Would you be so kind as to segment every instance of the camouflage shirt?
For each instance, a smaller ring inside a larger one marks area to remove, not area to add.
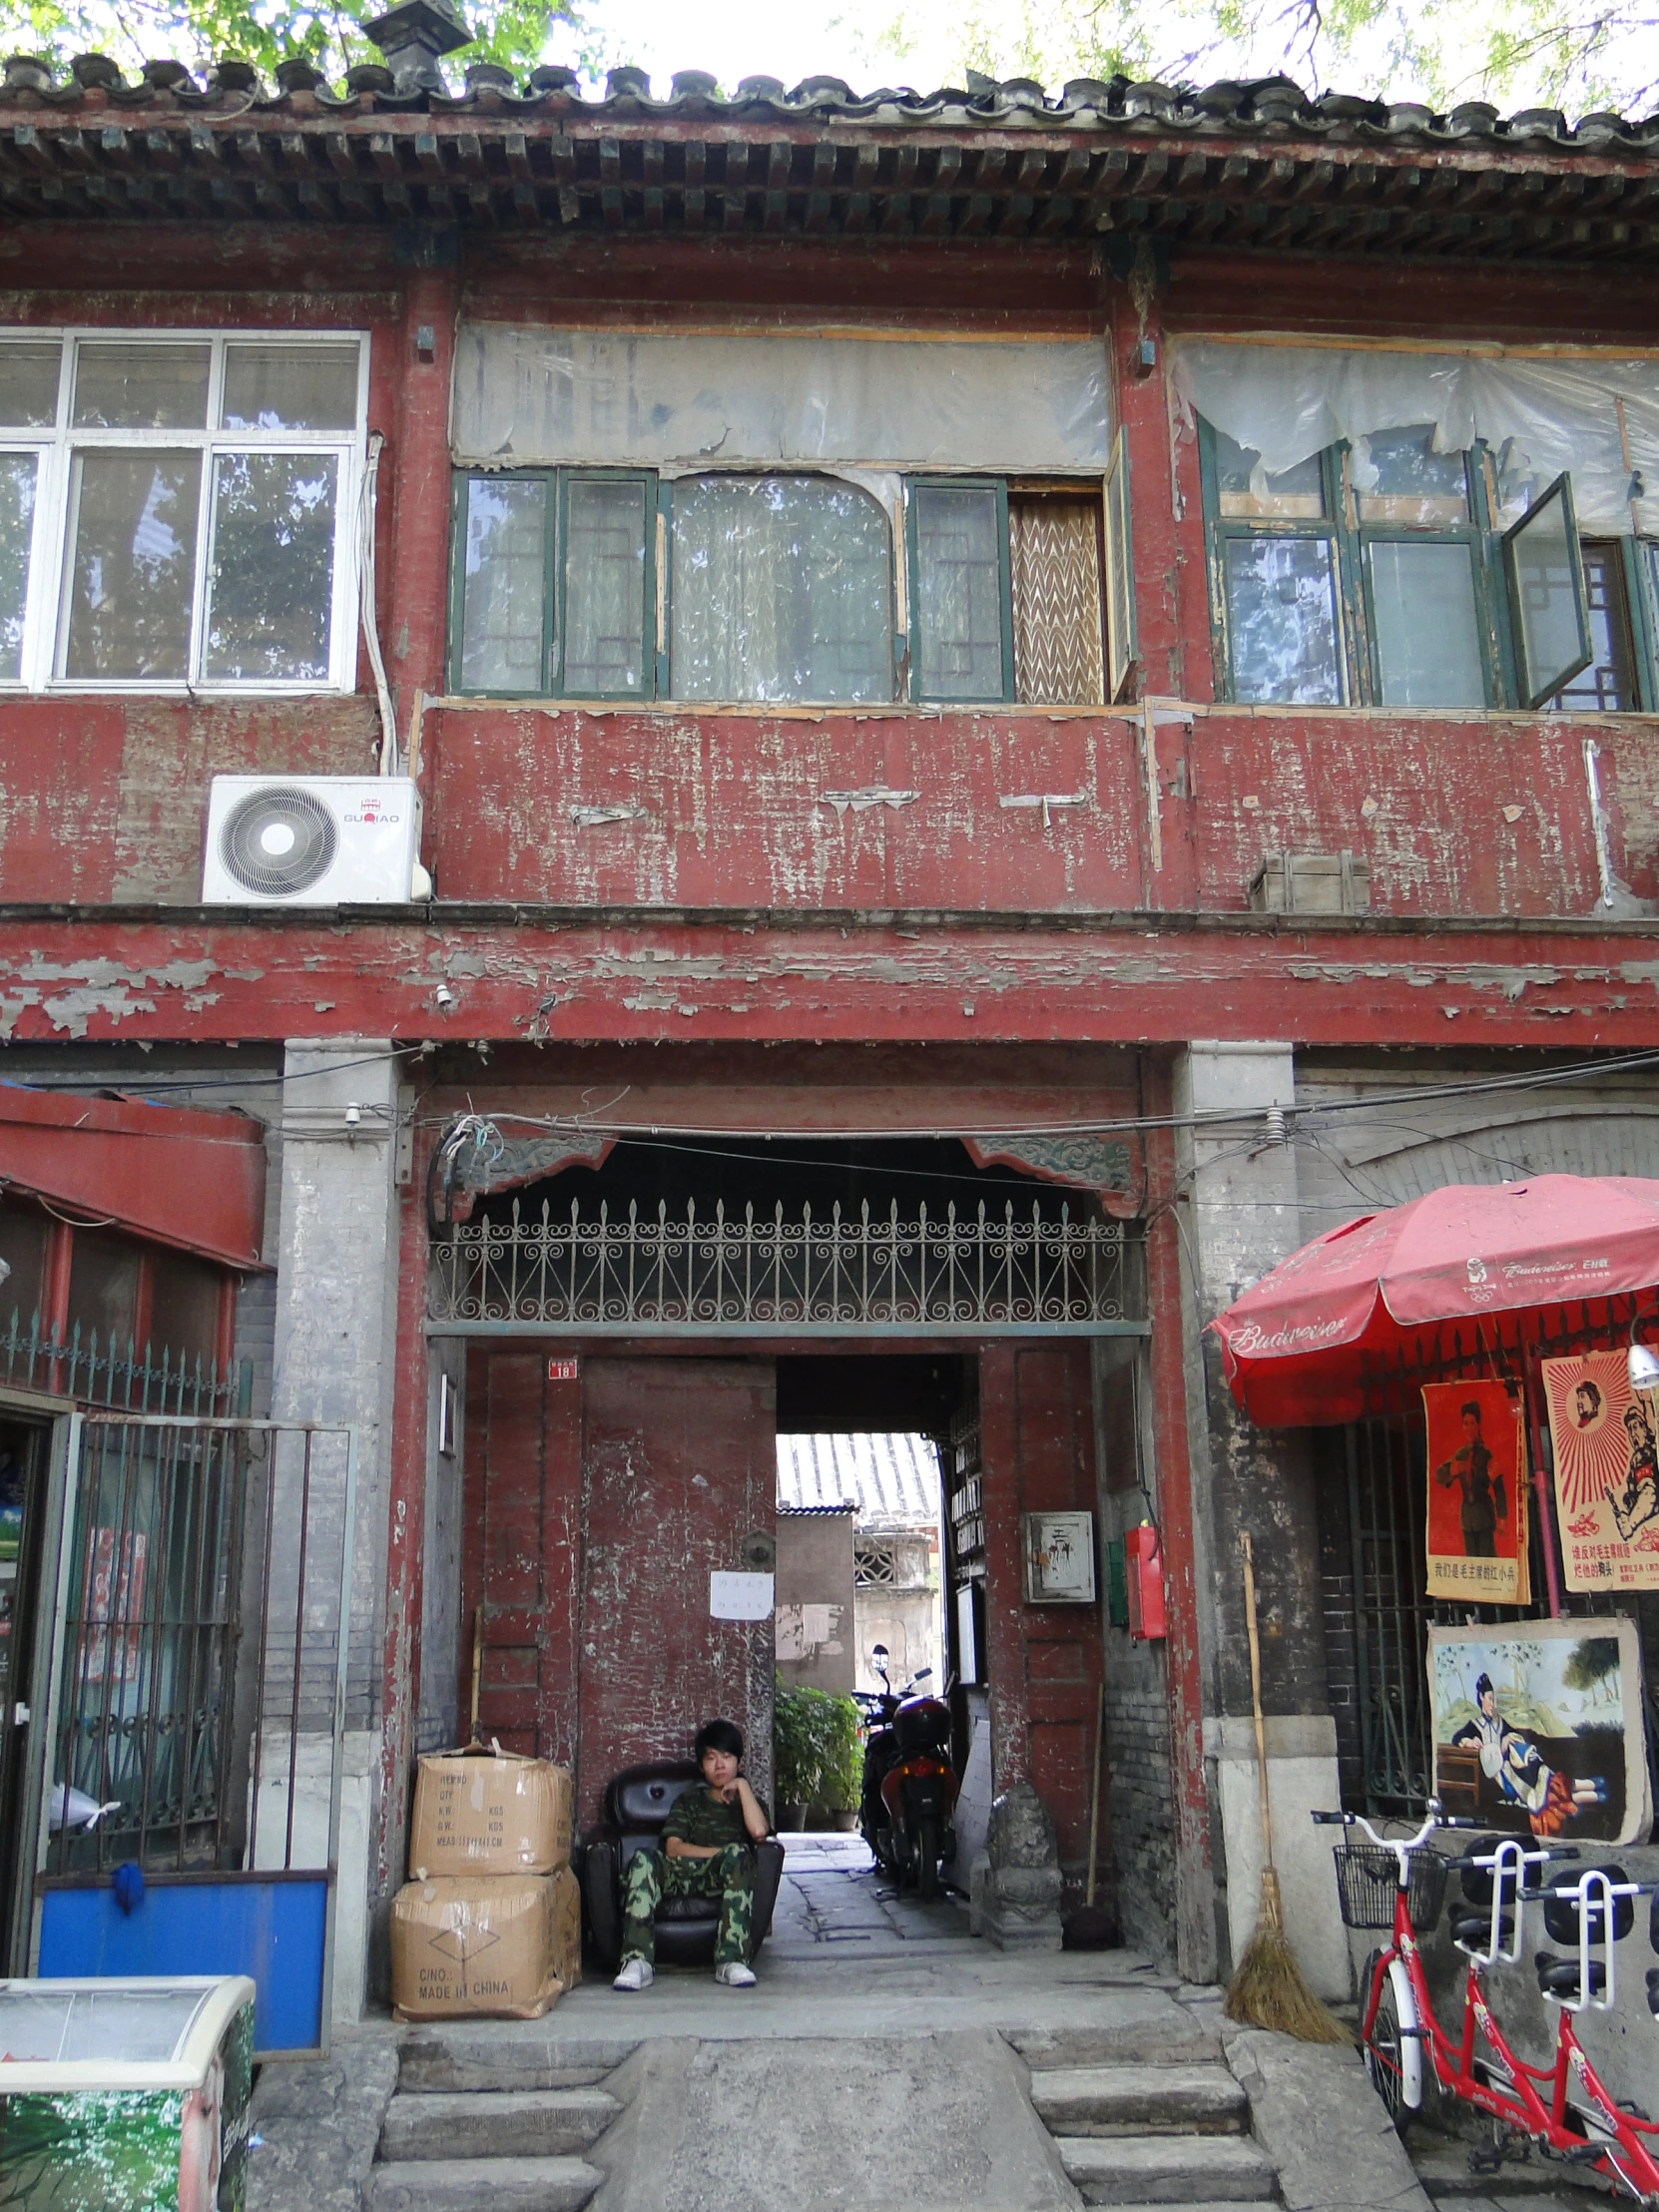
[[[746,1828],[741,1804],[736,1796],[729,1804],[720,1802],[705,1783],[695,1783],[682,1794],[666,1818],[660,1835],[664,1844],[671,1837],[696,1847],[717,1849],[735,1843],[754,1848]]]

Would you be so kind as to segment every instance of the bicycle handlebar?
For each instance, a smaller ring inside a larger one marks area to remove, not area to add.
[[[1436,1829],[1475,1829],[1479,1824],[1468,1818],[1443,1815],[1437,1800],[1430,1800],[1425,1820],[1414,1837],[1393,1839],[1382,1836],[1367,1817],[1348,1811],[1313,1811],[1310,1816],[1315,1824],[1360,1828],[1377,1847],[1399,1854],[1423,1849],[1429,1835]]]

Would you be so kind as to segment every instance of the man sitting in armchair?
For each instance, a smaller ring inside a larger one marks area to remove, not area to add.
[[[622,1966],[612,1985],[620,1991],[639,1991],[654,1981],[654,1913],[664,1896],[704,1895],[721,1898],[721,1918],[715,1952],[715,1979],[730,1988],[754,1986],[756,1977],[748,1963],[753,1919],[754,1848],[770,1834],[767,1817],[740,1770],[744,1748],[742,1733],[731,1721],[717,1719],[704,1724],[696,1738],[695,1755],[705,1780],[682,1793],[662,1826],[663,1849],[635,1852],[625,1877]]]

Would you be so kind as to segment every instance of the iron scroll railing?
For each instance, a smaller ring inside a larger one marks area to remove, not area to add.
[[[729,1215],[722,1203],[701,1218],[692,1202],[673,1220],[665,1206],[613,1218],[605,1206],[585,1219],[574,1201],[567,1216],[544,1204],[536,1214],[460,1226],[434,1250],[427,1325],[434,1334],[819,1335],[823,1336],[1143,1334],[1145,1325],[1134,1241],[1119,1221],[1074,1218],[1066,1205],[938,1214],[839,1210],[815,1219],[813,1212]]]

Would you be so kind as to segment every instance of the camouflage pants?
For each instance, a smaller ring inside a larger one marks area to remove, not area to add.
[[[683,1896],[720,1897],[722,1909],[715,1952],[715,1964],[748,1960],[752,1934],[754,1899],[754,1863],[742,1845],[731,1844],[710,1859],[670,1858],[656,1850],[638,1852],[629,1863],[624,1886],[623,1962],[636,1957],[651,1961],[654,1956],[654,1911],[662,1898]]]

